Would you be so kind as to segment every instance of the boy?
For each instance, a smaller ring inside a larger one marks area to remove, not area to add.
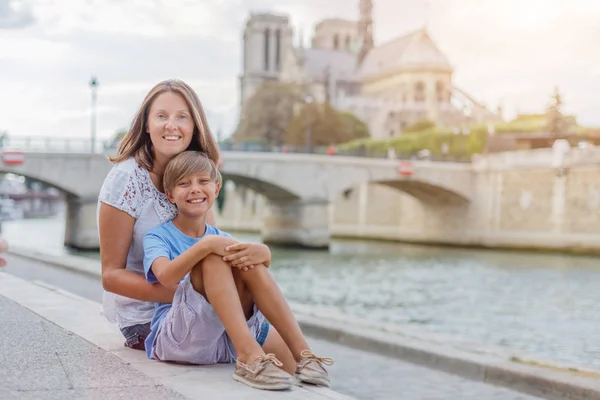
[[[144,268],[149,282],[177,288],[172,304],[158,304],[151,325],[151,332],[145,341],[148,358],[196,364],[236,363],[233,379],[255,388],[270,390],[282,390],[292,387],[292,378],[282,367],[296,375],[300,381],[329,386],[329,378],[324,366],[333,364],[332,359],[316,357],[310,350],[281,292],[267,270],[271,252],[263,244],[239,244],[228,234],[206,223],[206,215],[214,203],[221,186],[220,174],[212,161],[202,152],[186,151],[173,158],[165,169],[163,184],[168,199],[178,207],[178,214],[173,220],[149,231],[144,238]],[[265,354],[261,345],[277,354]],[[275,329],[265,322],[265,315],[269,320]]]

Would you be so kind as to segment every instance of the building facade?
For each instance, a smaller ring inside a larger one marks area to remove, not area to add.
[[[302,37],[295,45],[293,31],[288,16],[269,14],[254,14],[249,17],[244,33],[244,65],[240,83],[241,110],[261,83],[271,80],[304,84],[312,100],[319,102],[328,102],[338,109],[352,112],[367,123],[373,137],[381,139],[397,136],[408,126],[419,121],[428,120],[442,126],[459,127],[469,124],[498,121],[501,117],[452,84],[453,67],[431,37],[427,29],[421,29],[376,46],[373,37],[372,0],[359,0],[359,20],[325,19],[315,26],[310,47],[304,47]]]

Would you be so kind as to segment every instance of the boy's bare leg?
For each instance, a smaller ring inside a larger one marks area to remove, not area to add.
[[[296,361],[289,348],[279,333],[274,326],[271,326],[266,340],[262,347],[265,353],[274,353],[278,360],[282,362],[283,366],[282,368],[291,375],[294,375],[296,367]]]
[[[240,275],[252,295],[253,301],[268,320],[277,330],[288,347],[296,361],[302,361],[301,351],[310,349],[292,312],[283,294],[268,270],[264,265],[256,265],[248,271],[241,271]]]
[[[274,326],[271,326],[266,340],[262,347],[265,353],[273,353],[283,364],[283,369],[290,374],[293,375],[296,367],[296,361],[287,345],[279,333]],[[244,282],[243,283],[242,274],[246,271],[242,271],[234,267],[232,271],[241,300],[242,306],[246,313],[246,318],[249,319],[252,315],[254,307],[254,303],[252,295]]]
[[[247,300],[243,308],[231,267],[218,256],[210,254],[191,270],[191,282],[195,290],[203,295],[212,305],[224,326],[236,350],[239,360],[244,363],[249,364],[257,357],[264,353],[262,349],[248,327],[246,315],[253,313],[251,304],[249,311]]]

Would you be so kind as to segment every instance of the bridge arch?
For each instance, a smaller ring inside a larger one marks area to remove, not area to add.
[[[358,183],[352,186],[343,188],[340,192],[343,193],[357,188],[362,184],[378,184],[392,188],[400,192],[410,195],[427,205],[463,205],[467,204],[471,201],[462,194],[435,183],[430,182],[423,180],[372,180]]]
[[[41,177],[33,175],[30,175],[16,171],[14,168],[9,170],[5,166],[4,168],[0,166],[0,175],[12,174],[17,176],[21,176],[31,181],[36,182],[42,183],[46,186],[51,187],[58,190],[65,195],[66,198],[77,198],[80,196],[73,192],[71,188],[63,184],[63,183],[45,179]]]
[[[221,171],[224,182],[229,180],[235,183],[236,185],[240,185],[248,188],[263,196],[273,203],[285,203],[300,200],[299,196],[286,189],[274,184],[256,178],[234,173],[230,173]]]

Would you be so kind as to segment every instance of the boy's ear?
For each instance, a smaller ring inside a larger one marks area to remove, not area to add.
[[[172,204],[176,204],[175,203],[174,199],[169,190],[165,189],[165,194],[167,197],[170,203],[171,202]]]
[[[221,184],[217,183],[216,183],[215,188],[215,195],[217,198],[220,192],[221,186]]]

